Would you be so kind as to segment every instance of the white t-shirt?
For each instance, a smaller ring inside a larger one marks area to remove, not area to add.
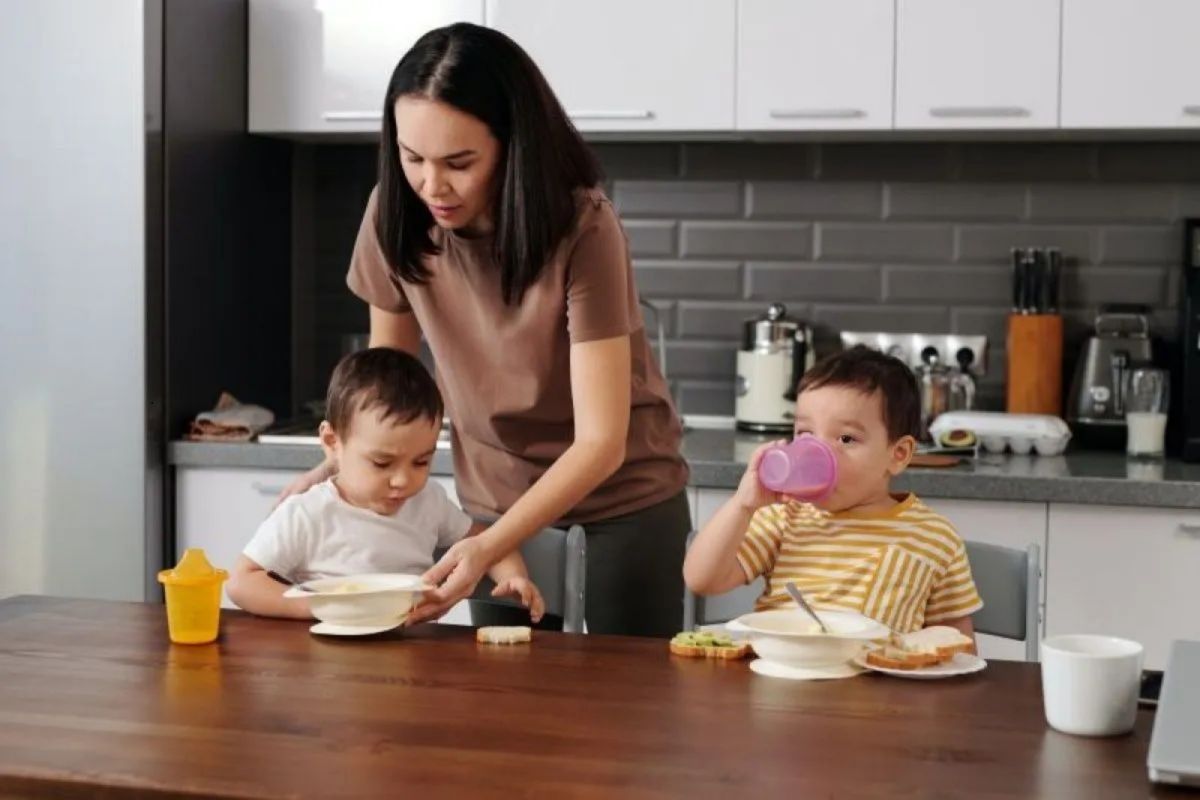
[[[246,556],[265,569],[294,582],[364,573],[422,573],[432,566],[434,549],[456,543],[467,534],[473,522],[468,515],[452,503],[440,485],[431,481],[418,493],[407,500],[394,515],[385,516],[343,501],[331,479],[314,486],[302,494],[289,497],[262,523],[243,551]]]

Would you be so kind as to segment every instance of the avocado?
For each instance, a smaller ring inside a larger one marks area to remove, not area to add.
[[[940,444],[945,447],[962,448],[975,446],[977,442],[977,438],[971,430],[955,429],[946,432],[940,436]]]

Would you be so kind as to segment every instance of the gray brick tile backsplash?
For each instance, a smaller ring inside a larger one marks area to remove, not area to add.
[[[684,221],[682,225],[681,254],[686,257],[777,258],[808,258],[812,251],[812,228],[808,224],[788,222],[740,222],[720,221],[706,222]]]
[[[733,381],[698,381],[684,380],[678,382],[676,396],[679,408],[691,414],[732,415],[734,411],[735,399]]]
[[[1182,227],[1177,225],[1162,226],[1124,227],[1109,227],[1100,232],[1098,260],[1099,264],[1175,264],[1181,259],[1182,243]]]
[[[1173,183],[1184,181],[1200,181],[1200,142],[1158,142],[1154,143],[1129,143],[1119,147],[1100,148],[1098,156],[1098,172],[1100,179],[1110,181],[1161,181]]]
[[[1011,271],[1008,267],[972,266],[888,266],[884,267],[884,302],[911,303],[944,303],[952,305],[962,303],[1001,306],[1011,301]]]
[[[669,257],[675,255],[678,235],[678,224],[673,221],[645,220],[625,219],[623,225],[629,244],[632,257]]]
[[[619,180],[615,183],[614,204],[622,218],[642,216],[663,217],[739,217],[742,210],[742,185],[734,181],[641,181]]]
[[[736,298],[741,296],[742,283],[741,265],[736,262],[667,261],[637,260],[634,264],[634,277],[641,296],[646,298],[715,297]]]
[[[944,181],[953,179],[957,171],[957,152],[955,147],[937,143],[830,143],[820,145],[818,160],[818,176],[823,180],[917,180]]]
[[[1011,264],[1011,247],[1060,247],[1065,260],[1089,263],[1094,260],[1095,242],[1094,230],[1084,227],[1018,225],[965,225],[958,228],[957,237],[956,260],[966,262]]]
[[[907,261],[950,260],[954,251],[953,230],[950,225],[894,224],[819,223],[817,227],[817,258],[821,260],[848,260],[861,261],[870,259]]]
[[[1167,305],[1169,297],[1169,270],[1165,267],[1140,266],[1131,268],[1097,267],[1084,268],[1072,267],[1065,268],[1062,291],[1066,307],[1093,307],[1105,303],[1140,303],[1155,307]]]
[[[1022,185],[1002,183],[984,184],[954,184],[949,186],[939,183],[892,183],[885,186],[885,214],[888,219],[905,220],[958,220],[979,219],[1015,220],[1025,216],[1027,189]]]
[[[706,341],[702,342],[684,341],[668,341],[667,352],[667,370],[671,379],[732,380],[735,373],[737,343],[727,341],[721,342]]]
[[[816,176],[817,145],[802,143],[761,143],[750,146],[725,143],[687,143],[682,146],[682,174],[688,179],[781,180],[796,180],[811,179]]]
[[[944,306],[901,307],[891,306],[817,305],[813,317],[814,322],[837,331],[847,330],[856,331],[887,331],[901,333],[936,333],[949,331],[949,309]]]
[[[985,143],[967,142],[957,146],[960,162],[958,177],[964,180],[1015,181],[1026,183],[1053,181],[1087,181],[1095,178],[1098,146],[1090,143]]]
[[[739,341],[743,330],[743,323],[748,319],[761,316],[767,308],[767,303],[694,301],[684,300],[678,304],[678,335],[683,338],[697,338]],[[801,304],[787,304],[789,317],[802,319],[808,316],[809,307]]]
[[[1174,216],[1176,196],[1174,187],[1161,185],[1112,184],[1096,185],[1068,184],[1046,184],[1031,186],[1030,217],[1036,220],[1139,221],[1168,221]]]
[[[677,177],[680,173],[680,150],[678,146],[670,143],[592,143],[592,148],[599,160],[606,176],[610,180],[629,178],[648,179],[662,177]]]
[[[752,181],[747,186],[748,216],[755,219],[783,218],[804,219],[859,218],[880,219],[882,212],[882,190],[878,182],[778,181]]]
[[[867,302],[881,299],[881,269],[874,265],[848,264],[792,263],[751,262],[746,265],[747,297],[765,302],[784,301],[852,301]]]
[[[592,145],[605,170],[607,187],[625,223],[638,291],[664,313],[668,342],[668,373],[683,412],[732,414],[734,362],[742,323],[776,300],[817,326],[819,347],[836,346],[838,329],[981,333],[990,339],[989,373],[979,388],[983,408],[1002,408],[1006,322],[1010,304],[1009,249],[1013,246],[1059,246],[1068,260],[1061,291],[1068,325],[1068,365],[1102,303],[1120,301],[1149,303],[1155,332],[1171,338],[1176,326],[1182,217],[1200,217],[1200,143],[1110,142],[605,142]],[[364,204],[374,180],[375,148],[368,145],[322,145],[296,144],[313,166],[296,190],[312,193],[298,208],[311,208],[312,243],[313,339],[313,396],[321,396],[342,333],[366,330],[365,308],[344,286],[345,273]],[[653,317],[645,312],[648,336],[655,338]]]

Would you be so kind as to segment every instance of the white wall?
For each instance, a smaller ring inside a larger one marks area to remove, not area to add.
[[[143,599],[144,283],[143,9],[141,0],[0,0],[0,597],[22,592],[123,599]]]

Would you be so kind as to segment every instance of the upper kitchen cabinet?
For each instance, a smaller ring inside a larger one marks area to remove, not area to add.
[[[1200,4],[1194,0],[1063,0],[1062,119],[1063,128],[1175,128],[1200,127],[1200,54],[1196,37],[1200,27]]]
[[[264,133],[304,133],[379,132],[385,89],[398,60],[427,31],[459,20],[483,24],[483,0],[439,0],[435,2],[387,2],[375,0],[249,0],[249,131]]]
[[[896,129],[979,129],[1054,128],[1058,126],[1060,0],[897,0]]]
[[[727,131],[734,128],[735,0],[606,0],[602,2],[564,2],[560,0],[487,0],[487,24],[509,35],[531,54],[577,127],[584,132]]]
[[[744,130],[822,130],[887,129],[893,126],[894,0],[742,0],[738,3],[737,94],[737,128]]]

